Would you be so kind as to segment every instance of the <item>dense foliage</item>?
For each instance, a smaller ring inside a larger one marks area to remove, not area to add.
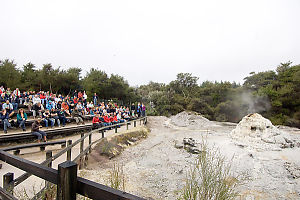
[[[181,73],[177,75],[177,79],[169,84],[163,84],[151,82],[138,88],[138,93],[143,102],[147,102],[149,107],[148,112],[154,115],[172,115],[187,109],[201,113],[210,120],[238,122],[241,118],[249,113],[258,112],[269,119],[275,124],[280,124],[300,127],[300,65],[292,66],[291,62],[286,63],[282,63],[277,67],[276,71],[269,71],[256,73],[252,72],[248,77],[244,78],[245,81],[243,85],[227,82],[204,82],[199,85],[197,83],[198,78],[189,73]]]
[[[38,69],[34,64],[29,63],[18,69],[15,63],[9,60],[4,60],[0,62],[0,85],[14,89],[18,87],[21,91],[28,90],[40,91],[41,90],[67,95],[75,90],[85,90],[90,99],[95,91],[101,99],[116,99],[121,100],[126,104],[132,102],[141,101],[147,105],[148,115],[172,115],[185,110],[190,110],[198,112],[211,120],[238,122],[244,116],[249,113],[258,112],[270,119],[273,123],[300,127],[300,65],[294,65],[290,62],[280,64],[275,71],[269,71],[256,73],[254,72],[250,73],[248,77],[244,78],[245,82],[241,85],[234,82],[212,82],[206,81],[198,85],[198,78],[189,73],[182,73],[178,74],[176,80],[166,84],[151,82],[147,85],[143,85],[137,88],[130,87],[127,81],[121,76],[112,74],[110,76],[103,71],[93,68],[83,77],[81,77],[81,68],[70,68],[66,70],[55,68],[50,64],[44,64],[42,68]]]

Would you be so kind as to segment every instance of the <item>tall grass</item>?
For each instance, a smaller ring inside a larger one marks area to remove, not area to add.
[[[125,191],[125,175],[123,169],[123,165],[122,165],[118,163],[114,163],[113,167],[112,168],[109,172],[108,182],[108,186],[112,187],[112,188],[120,190]]]
[[[247,173],[236,176],[234,174],[232,171],[232,160],[226,160],[224,156],[220,153],[219,149],[215,147],[209,148],[207,142],[203,139],[200,145],[200,150],[201,152],[198,156],[194,164],[188,172],[185,185],[180,192],[180,197],[177,199],[184,200],[232,200],[239,196],[237,190],[237,186],[242,183],[247,179]]]

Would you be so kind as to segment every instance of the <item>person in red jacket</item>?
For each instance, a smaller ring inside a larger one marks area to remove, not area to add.
[[[99,118],[100,116],[100,114],[95,114],[97,115],[93,117],[92,123],[93,129],[96,129],[102,127],[102,123]]]
[[[112,118],[112,123],[119,123],[119,119],[118,121],[117,116],[115,112],[114,115]]]
[[[43,91],[41,93],[40,91],[40,96],[41,102],[44,106],[45,104],[46,100],[45,102],[46,96]]]
[[[106,113],[103,118],[104,118],[104,122],[107,123],[111,124],[111,120],[108,113]]]

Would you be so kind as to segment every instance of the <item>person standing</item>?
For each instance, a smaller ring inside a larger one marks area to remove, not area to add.
[[[132,103],[131,108],[131,115],[134,115],[135,113],[135,108],[136,110],[135,106],[135,105],[136,104]]]
[[[94,106],[96,106],[98,101],[98,97],[96,93],[94,93],[93,100]]]
[[[146,113],[146,108],[144,104],[142,102],[142,107],[141,105],[142,111],[142,116],[145,117]]]

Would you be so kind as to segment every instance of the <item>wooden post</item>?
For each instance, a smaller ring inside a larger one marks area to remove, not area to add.
[[[115,133],[117,133],[117,124],[115,127]]]
[[[129,122],[127,122],[126,127],[127,131],[128,130],[129,124]]]
[[[45,146],[40,146],[40,151],[45,151]]]
[[[51,158],[52,158],[52,151],[50,150],[46,152],[46,160],[50,159]],[[52,168],[52,160],[51,160],[50,164],[49,162],[47,166],[50,168]],[[51,185],[50,184],[48,181],[45,181],[45,184],[47,187]]]
[[[46,160],[51,158],[52,156],[52,151],[50,150],[46,152]],[[47,166],[50,168],[52,168],[52,160]]]
[[[92,140],[92,134],[90,134],[89,137],[89,146],[90,144],[91,146]],[[92,147],[90,146],[89,151],[90,154],[92,150]]]
[[[12,194],[13,194],[14,187],[13,183],[11,186],[10,184],[14,179],[14,173],[5,173],[7,174],[3,175],[3,188],[8,192]]]
[[[84,147],[84,138],[80,143],[80,155],[83,151]],[[82,166],[83,162],[83,156],[81,156],[79,162],[79,169],[81,169],[83,165]],[[84,133],[81,133],[81,138],[85,137],[84,136]]]
[[[134,127],[136,127],[136,121],[134,121]]]
[[[76,200],[77,174],[77,164],[71,161],[65,161],[65,162],[58,165],[58,175],[57,194],[57,200]]]
[[[71,161],[71,154],[72,148],[68,150],[67,153],[67,161]],[[72,140],[68,140],[67,144],[68,142],[67,146],[71,146],[72,144]]]
[[[103,139],[104,137],[104,130],[101,130],[102,136]]]
[[[88,151],[85,155],[84,166],[85,168],[87,166],[88,162]]]

